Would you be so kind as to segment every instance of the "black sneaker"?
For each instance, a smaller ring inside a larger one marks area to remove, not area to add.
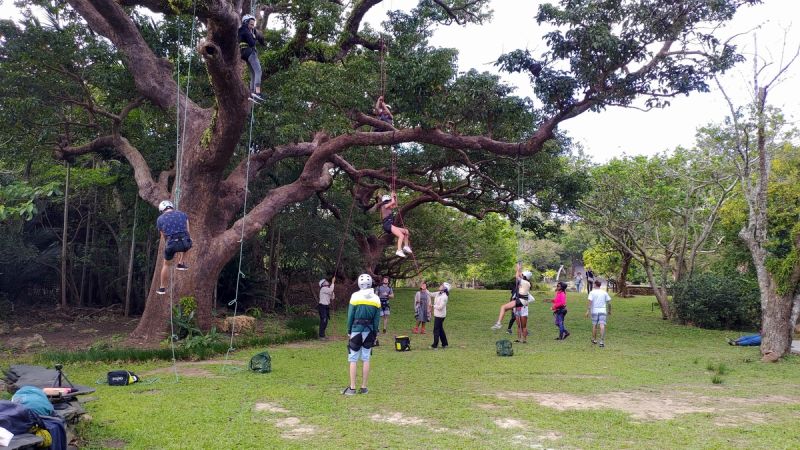
[[[605,343],[601,341],[599,344],[599,347],[603,348],[605,345],[603,344]]]
[[[591,339],[591,343],[593,344],[597,344],[597,341],[595,339]]]
[[[360,387],[358,391],[359,394],[367,394],[369,392],[367,387]]]
[[[346,387],[342,392],[342,394],[348,396],[352,396],[357,394],[357,392],[355,389],[348,387]]]
[[[430,348],[435,350],[439,347],[433,345],[431,345]]]
[[[182,271],[186,271],[188,270],[188,266],[184,265],[186,264],[179,263],[178,265],[177,263],[176,269]]]
[[[166,288],[161,287],[157,289],[156,292],[158,295],[162,295],[166,294]]]
[[[510,336],[512,334],[512,330],[513,329],[509,328],[508,327],[507,332]]]

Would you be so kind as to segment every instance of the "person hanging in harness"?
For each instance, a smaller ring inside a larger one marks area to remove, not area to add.
[[[394,208],[398,206],[396,194],[394,191],[389,195],[383,195],[381,199],[380,210],[382,222],[382,227],[385,232],[392,234],[397,237],[397,248],[396,255],[403,258],[412,253],[409,240],[409,229],[399,227],[394,224],[395,213]]]
[[[185,252],[192,248],[192,241],[190,237],[188,216],[183,212],[176,210],[174,204],[168,200],[164,200],[159,205],[159,210],[161,214],[157,220],[157,227],[164,242],[164,263],[162,266],[160,277],[160,286],[155,293],[162,295],[166,294],[166,287],[168,282],[169,272],[173,258],[178,254],[178,261],[176,269],[180,271],[185,271],[189,268],[183,263]]]
[[[380,299],[372,290],[373,280],[369,274],[361,274],[357,280],[359,291],[352,294],[349,302],[347,320],[349,377],[349,384],[342,393],[349,396],[357,393],[364,394],[368,392],[367,384],[370,368],[371,350],[377,338],[377,331],[380,325]],[[362,381],[360,389],[356,391],[357,363],[360,358],[362,362]]]
[[[242,19],[242,24],[238,31],[241,59],[246,62],[250,71],[250,95],[249,100],[256,103],[266,100],[260,96],[261,90],[261,84],[262,70],[255,47],[257,42],[264,46],[265,42],[263,36],[255,30],[256,20],[254,16],[247,14]]]
[[[382,95],[377,98],[374,112],[378,119],[388,124],[393,126],[393,116],[390,109],[390,106],[386,104]]]
[[[530,294],[531,285],[529,280],[532,276],[532,272],[528,271],[522,271],[522,264],[519,260],[516,267],[516,275],[517,284],[516,295],[511,300],[500,307],[499,316],[496,323],[492,327],[493,330],[497,330],[501,328],[501,323],[506,312],[515,308],[519,308],[527,305],[532,297]]]

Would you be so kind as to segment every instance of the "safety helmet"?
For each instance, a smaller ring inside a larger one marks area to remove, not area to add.
[[[318,284],[319,284],[319,287],[322,287],[329,284],[327,280],[328,279],[321,279]]]
[[[384,195],[381,197],[381,201],[385,203],[385,202],[389,202],[391,200],[391,196],[389,195]]]
[[[242,23],[246,23],[250,21],[248,20],[253,20],[257,19],[252,15],[248,14],[242,17]]]
[[[368,274],[362,274],[357,278],[357,283],[359,287],[359,289],[366,289],[371,288],[373,284],[373,280],[371,276]]]
[[[167,209],[173,209],[175,208],[173,203],[169,200],[165,200],[159,203],[159,212],[163,212]]]
[[[450,283],[446,282],[445,281],[442,285],[443,288],[447,291],[449,291],[451,287]]]
[[[530,280],[530,279],[532,276],[533,275],[531,271],[524,271],[523,270],[522,275],[526,280]]]

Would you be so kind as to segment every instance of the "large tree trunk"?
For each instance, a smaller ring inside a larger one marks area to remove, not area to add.
[[[620,275],[617,281],[617,293],[619,297],[626,298],[631,296],[628,294],[627,283],[627,277],[633,257],[634,256],[629,253],[622,251],[620,253],[622,258],[622,262],[621,266]]]
[[[773,282],[762,291],[762,303],[766,302],[769,306],[762,309],[762,338],[761,351],[765,361],[774,361],[790,352],[794,328],[791,321],[793,304],[791,295],[779,295],[774,288]]]
[[[355,235],[355,239],[358,246],[361,257],[363,267],[365,271],[374,277],[377,275],[377,269],[383,255],[385,248],[393,243],[393,236],[385,233],[379,237],[371,234],[367,235],[359,234]]]

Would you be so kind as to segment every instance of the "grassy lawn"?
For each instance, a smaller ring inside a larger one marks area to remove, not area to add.
[[[93,419],[81,431],[90,448],[124,447],[129,448],[480,448],[800,448],[800,357],[791,357],[777,364],[760,364],[758,349],[731,347],[723,340],[739,333],[693,329],[660,320],[658,311],[651,310],[652,298],[614,299],[605,349],[590,345],[590,322],[584,318],[585,296],[569,293],[567,325],[572,334],[568,341],[554,341],[557,332],[541,292],[531,310],[529,344],[514,344],[515,355],[507,359],[495,356],[495,341],[509,336],[504,332],[489,331],[506,292],[455,290],[451,295],[445,327],[451,346],[445,350],[430,350],[432,326],[425,336],[412,335],[412,352],[394,352],[388,339],[374,352],[369,394],[345,398],[340,392],[347,382],[343,313],[340,307],[331,323],[339,337],[327,342],[312,341],[271,347],[273,373],[251,374],[241,365],[261,349],[247,349],[232,355],[234,365],[224,366],[223,362],[179,363],[177,383],[170,363],[73,364],[66,368],[72,381],[91,384],[110,370],[126,368],[144,376],[146,382],[126,387],[98,386],[97,400],[86,404]],[[391,334],[409,334],[412,323],[412,290],[400,290],[392,303]]]

